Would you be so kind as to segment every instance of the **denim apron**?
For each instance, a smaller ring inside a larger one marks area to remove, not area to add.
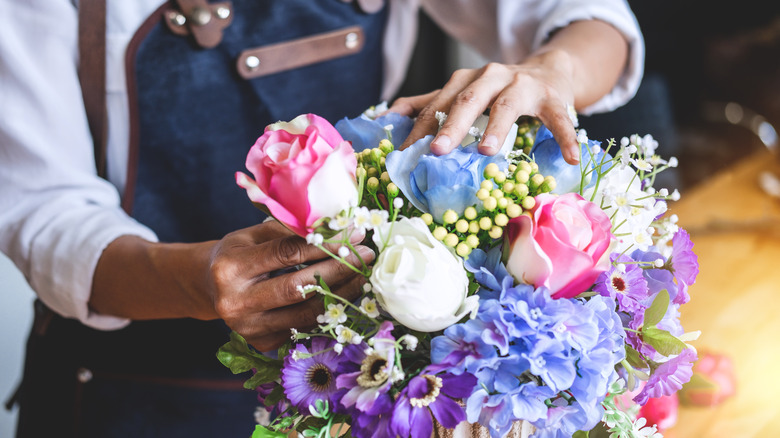
[[[333,123],[344,117],[353,117],[380,99],[382,72],[382,39],[388,7],[372,13],[363,12],[356,2],[337,0],[232,0],[232,21],[216,47],[204,50],[190,38],[175,34],[162,21],[166,17],[160,10],[140,28],[149,34],[135,36],[138,46],[128,52],[128,90],[131,106],[132,136],[127,190],[122,203],[131,215],[155,231],[162,242],[191,242],[222,238],[228,232],[256,224],[264,218],[234,181],[234,172],[244,169],[245,156],[267,124],[309,112],[321,115]],[[44,334],[29,348],[21,394],[18,437],[160,438],[195,437],[249,437],[254,429],[254,411],[259,404],[255,393],[240,387],[246,376],[234,376],[214,358],[217,349],[228,340],[229,329],[220,321],[175,320],[134,322],[122,330],[106,332],[89,329],[76,321],[49,315]],[[245,79],[237,73],[236,60],[242,51],[338,30],[359,25],[365,38],[363,49],[350,55],[252,79]]]

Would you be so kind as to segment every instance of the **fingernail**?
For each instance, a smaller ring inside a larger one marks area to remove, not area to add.
[[[432,149],[434,148],[438,150],[438,151],[449,150],[450,146],[452,142],[450,138],[446,135],[439,135],[432,141],[431,145]]]
[[[569,156],[571,161],[575,164],[579,163],[579,151],[580,153],[579,147],[575,147],[573,146],[569,148]]]
[[[493,154],[498,148],[498,140],[496,136],[491,134],[484,137],[482,144],[480,148],[482,153]]]

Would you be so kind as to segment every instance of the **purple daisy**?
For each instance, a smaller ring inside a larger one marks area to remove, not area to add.
[[[608,271],[603,272],[598,278],[595,285],[594,290],[600,294],[617,300],[618,304],[618,309],[629,313],[633,313],[643,307],[642,304],[646,299],[648,294],[648,286],[647,281],[644,277],[643,270],[639,265],[635,264],[633,259],[625,255],[619,255],[613,254],[611,260],[613,264]]]
[[[449,373],[433,374],[427,367],[418,375],[412,378],[397,398],[392,416],[391,425],[393,431],[401,437],[424,438],[429,438],[433,430],[433,417],[445,428],[453,428],[466,419],[464,409],[454,399],[461,399],[469,396],[477,381],[473,375],[466,373],[457,376]]]
[[[370,413],[376,413],[373,408],[376,401],[389,390],[393,382],[392,378],[395,365],[395,339],[390,332],[394,329],[392,322],[386,321],[381,324],[377,334],[372,339],[374,347],[369,347],[364,343],[357,345],[351,345],[345,348],[342,354],[345,358],[336,383],[338,388],[346,390],[341,402],[344,407],[349,408],[354,407],[363,412]]]
[[[677,304],[684,304],[689,300],[688,287],[694,283],[699,271],[698,257],[692,250],[693,244],[688,233],[684,229],[679,229],[672,238],[672,254],[670,258],[673,274],[679,288],[679,291],[673,302]]]
[[[396,434],[392,431],[391,422],[393,407],[393,401],[389,394],[382,394],[374,403],[372,409],[373,413],[365,413],[355,409],[351,410],[350,415],[352,418],[352,435],[358,438],[395,438]]]
[[[691,348],[686,348],[679,355],[660,365],[651,376],[642,390],[633,400],[640,405],[645,405],[650,398],[658,398],[666,395],[670,395],[681,389],[683,384],[689,381],[692,376],[692,370],[693,364],[697,359],[697,352]]]
[[[341,394],[344,393],[336,387],[336,372],[339,362],[339,356],[330,348],[334,342],[326,337],[313,337],[310,351],[304,344],[297,344],[290,354],[285,357],[284,364],[281,374],[282,385],[288,400],[301,411],[308,411],[309,407],[318,399],[327,400],[332,407],[336,407]]]

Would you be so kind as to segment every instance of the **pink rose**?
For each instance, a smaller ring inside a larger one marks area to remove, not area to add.
[[[507,266],[509,273],[518,281],[538,287],[547,287],[554,298],[571,298],[587,290],[595,281],[600,273],[606,271],[609,265],[609,252],[613,238],[609,217],[595,204],[585,200],[577,194],[568,193],[560,196],[543,194],[536,197],[536,205],[529,216],[523,215],[509,221],[506,231],[509,248]]]
[[[236,172],[236,183],[246,190],[249,197],[253,202],[264,205],[274,217],[299,235],[304,236],[311,232],[315,222],[324,217],[333,217],[343,210],[357,204],[358,197],[356,179],[357,162],[351,144],[343,139],[331,124],[321,117],[311,114],[297,116],[292,122],[279,122],[268,126],[248,153],[246,167],[255,176],[254,180],[242,172]]]
[[[714,406],[733,396],[736,392],[736,377],[732,361],[729,357],[720,354],[706,353],[700,356],[693,369],[693,374],[690,381],[683,386],[679,393],[681,402],[686,405],[703,406]]]

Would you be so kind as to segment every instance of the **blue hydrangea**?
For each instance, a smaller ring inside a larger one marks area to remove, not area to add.
[[[374,148],[378,146],[380,141],[384,139],[388,139],[395,145],[399,145],[408,137],[414,124],[412,118],[395,113],[389,113],[372,120],[364,115],[351,119],[345,118],[337,122],[335,127],[344,139],[350,141],[355,151],[361,151],[365,149]],[[392,126],[390,130],[390,139],[386,128]]]
[[[571,193],[578,193],[586,188],[592,187],[596,181],[593,173],[586,174],[584,187],[582,187],[583,177],[583,171],[587,172],[605,162],[609,163],[611,157],[600,149],[600,142],[592,140],[581,144],[581,166],[571,165],[565,162],[559,145],[547,127],[541,126],[538,131],[531,154],[539,168],[539,172],[543,175],[554,175],[556,180],[556,188],[551,192],[556,194]],[[599,147],[597,155],[591,155],[594,147]]]

